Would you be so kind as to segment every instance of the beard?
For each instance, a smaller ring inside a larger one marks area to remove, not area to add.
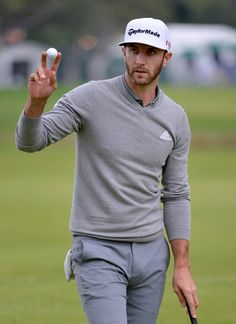
[[[142,66],[143,65],[137,65],[133,67],[131,67],[126,63],[126,68],[128,75],[130,79],[134,84],[139,85],[147,86],[151,84],[157,80],[158,79],[163,67],[163,59],[157,67],[156,67],[154,71],[150,71]]]

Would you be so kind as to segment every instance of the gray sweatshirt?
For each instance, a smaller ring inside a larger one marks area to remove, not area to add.
[[[16,129],[16,144],[19,149],[28,152],[38,151],[74,132],[77,136],[76,143],[76,159],[73,198],[71,211],[70,228],[73,234],[83,235],[106,239],[139,242],[151,241],[162,235],[165,226],[169,240],[178,238],[189,239],[190,235],[190,202],[187,169],[187,163],[190,140],[190,130],[188,120],[183,109],[160,90],[157,99],[148,106],[142,107],[128,87],[122,75],[109,80],[93,81],[80,86],[65,94],[56,104],[52,110],[38,118],[28,118],[22,113]]]

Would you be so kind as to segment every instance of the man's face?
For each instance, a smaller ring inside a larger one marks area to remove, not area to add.
[[[128,76],[131,82],[135,85],[146,86],[151,84],[157,80],[162,69],[167,63],[171,57],[171,53],[167,53],[166,51],[147,45],[135,43],[136,44],[129,44],[123,47],[123,52],[125,59]]]

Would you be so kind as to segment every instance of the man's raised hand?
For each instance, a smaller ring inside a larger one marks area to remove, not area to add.
[[[28,85],[28,92],[29,96],[26,104],[24,112],[26,116],[31,117],[38,117],[42,114],[48,98],[50,97],[57,87],[57,80],[56,75],[61,59],[62,55],[59,51],[51,67],[47,67],[47,51],[42,52],[40,65],[36,71],[30,75]]]

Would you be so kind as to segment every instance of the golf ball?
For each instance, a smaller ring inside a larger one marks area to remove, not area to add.
[[[49,48],[47,51],[47,55],[48,59],[52,60],[51,61],[55,59],[57,55],[58,52],[57,51],[55,48]]]

